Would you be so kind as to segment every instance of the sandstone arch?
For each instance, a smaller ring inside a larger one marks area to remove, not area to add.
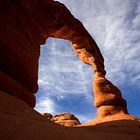
[[[126,101],[122,98],[121,93],[114,85],[105,78],[106,71],[104,69],[104,60],[102,55],[97,45],[94,40],[86,30],[80,21],[73,17],[69,10],[62,4],[58,2],[51,0],[31,0],[33,1],[24,0],[26,1],[18,0],[11,1],[7,0],[2,0],[0,7],[1,11],[0,18],[1,19],[0,26],[2,27],[0,31],[0,70],[0,88],[1,90],[25,101],[29,105],[34,108],[35,104],[35,99],[34,94],[38,88],[37,82],[38,68],[38,61],[40,53],[39,45],[44,44],[45,40],[49,37],[62,38],[71,41],[76,53],[80,60],[87,64],[90,64],[93,68],[95,78],[94,81],[94,102],[95,106],[99,108],[98,111],[98,117],[103,117],[114,114],[120,112],[127,114]]]

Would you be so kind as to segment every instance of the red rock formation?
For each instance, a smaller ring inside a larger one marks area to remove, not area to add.
[[[91,140],[96,139],[101,140],[107,138],[113,140],[120,139],[125,139],[129,140],[140,139],[139,134],[139,122],[130,121],[129,126],[126,121],[125,124],[126,128],[124,126],[124,121],[119,127],[120,128],[125,128],[125,131],[121,129],[121,130],[114,124],[112,128],[112,123],[108,123],[106,129],[93,127],[87,128],[68,128],[56,125],[46,120],[43,116],[32,109],[35,105],[35,99],[34,94],[38,89],[37,81],[38,77],[38,61],[40,53],[40,49],[39,45],[43,44],[48,37],[62,38],[71,41],[77,55],[83,62],[92,65],[95,77],[94,82],[94,87],[95,105],[98,109],[97,120],[85,125],[91,125],[102,122],[115,119],[117,120],[121,119],[138,120],[137,118],[127,114],[126,103],[124,99],[122,98],[121,93],[114,85],[105,78],[104,60],[96,43],[86,30],[80,21],[74,18],[66,7],[61,3],[51,0],[1,0],[0,5],[0,78],[0,139],[5,140],[20,140],[31,139],[35,140],[44,139],[57,139],[78,140],[76,139],[84,140],[86,139]],[[135,129],[130,128],[133,125]],[[111,130],[115,126],[116,129]]]
[[[86,30],[80,21],[74,18],[66,7],[62,4],[58,2],[51,0],[30,0],[32,1],[24,0],[25,1],[19,0],[15,0],[11,1],[7,0],[1,0],[0,7],[1,14],[0,15],[0,27],[2,27],[0,30],[0,70],[8,75],[9,78],[6,76],[1,79],[0,75],[0,81],[4,80],[5,84],[0,87],[1,90],[13,95],[25,101],[32,107],[35,105],[35,100],[33,100],[34,96],[33,94],[37,91],[38,87],[37,83],[38,73],[38,61],[40,53],[40,49],[39,45],[44,43],[47,38],[50,37],[62,38],[71,41],[76,53],[82,61],[88,64],[92,64],[94,68],[94,71],[101,71],[105,73],[104,69],[103,58],[95,42]],[[29,94],[29,97],[24,91]],[[11,90],[7,89],[9,86]],[[19,84],[20,86],[15,86]],[[19,88],[21,87],[19,93]],[[12,80],[8,79],[14,79]]]
[[[110,115],[114,115],[114,114],[122,112],[122,113],[127,114],[128,114],[126,102],[122,97],[122,95],[119,89],[116,87],[102,75],[98,73],[95,73],[94,84],[93,82],[94,98],[94,105],[98,108],[97,111],[97,117],[105,117]]]
[[[139,140],[140,138],[140,122],[136,118],[132,120],[127,116],[127,120],[123,121],[125,120],[112,121],[109,118],[110,122],[99,124],[99,123],[93,126],[87,127],[80,127],[82,126],[74,127],[66,127],[58,125],[47,120],[40,114],[27,105],[25,102],[19,99],[0,91],[0,140],[80,140],[103,140],[109,138],[107,139],[114,140],[125,140],[123,139],[132,140]],[[118,118],[120,117],[119,115]]]
[[[69,113],[65,112],[67,113],[61,113],[54,116],[53,116],[49,113],[43,113],[43,115],[45,118],[46,119],[58,124],[69,127],[76,126],[81,124],[77,117],[76,118],[73,114]]]
[[[43,115],[47,120],[51,120],[53,116],[49,113],[43,113]]]
[[[62,4],[58,2],[54,2],[53,0],[30,0],[32,1],[25,0],[24,2],[21,0],[16,0],[12,1],[6,0],[2,0],[0,6],[1,10],[0,19],[0,27],[4,27],[0,31],[0,71],[1,69],[0,76],[0,89],[27,102],[31,107],[35,107],[35,99],[33,94],[37,91],[38,87],[37,83],[38,73],[38,60],[40,53],[40,49],[39,45],[44,43],[48,37],[54,37],[66,39],[72,42],[72,46],[73,46],[78,57],[85,63],[92,65],[95,74],[94,87],[94,100],[95,106],[99,108],[98,111],[98,117],[101,111],[101,114],[113,114],[119,110],[127,114],[126,104],[125,100],[122,99],[120,91],[106,79],[105,80],[104,60],[102,56],[98,47],[93,39],[86,30],[80,21],[74,18],[66,7]],[[109,112],[110,105],[113,111]]]
[[[54,121],[52,122],[65,126],[69,126],[67,127],[79,125],[81,124],[79,120],[78,121],[78,117],[77,119],[73,114],[67,113],[62,113],[58,114],[52,117],[51,121]]]

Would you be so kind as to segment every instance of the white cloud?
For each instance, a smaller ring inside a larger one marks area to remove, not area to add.
[[[140,3],[138,3],[137,8],[135,12],[136,15],[135,16],[132,22],[133,24],[133,28],[135,29],[139,29],[140,27]]]

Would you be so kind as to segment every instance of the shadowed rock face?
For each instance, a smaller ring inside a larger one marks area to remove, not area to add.
[[[61,126],[51,122],[46,119],[40,114],[27,105],[25,102],[19,99],[9,95],[1,91],[0,92],[0,140],[80,140],[105,140],[105,138],[109,138],[111,140],[125,140],[123,139],[132,140],[139,140],[140,138],[140,121],[137,120],[137,118],[133,118],[128,115],[123,116],[124,118],[129,120],[121,120],[122,116],[119,115],[117,116],[118,120],[113,122],[112,118],[108,118],[108,122],[104,122],[102,118],[99,122],[87,124],[91,127],[86,126],[86,127],[77,126],[79,127],[67,127]]]
[[[69,10],[62,4],[58,2],[51,0],[15,0],[11,1],[7,0],[1,0],[0,7],[1,14],[0,15],[0,27],[2,27],[0,31],[0,90],[12,95],[24,101],[33,108],[35,105],[35,99],[34,94],[38,89],[37,81],[38,77],[38,61],[40,53],[40,46],[38,45],[44,44],[45,40],[49,37],[53,37],[66,39],[72,42],[72,46],[75,50],[75,52],[81,61],[92,66],[95,78],[93,87],[94,91],[94,103],[98,110],[98,117],[103,117],[121,112],[127,115],[126,101],[122,97],[121,93],[117,87],[116,87],[110,82],[105,78],[106,71],[104,69],[104,60],[97,45],[94,40],[86,30],[80,21],[73,17]]]
[[[26,1],[18,0],[11,1],[7,0],[1,0],[0,7],[1,14],[0,15],[0,27],[2,27],[0,31],[0,72],[1,70],[0,77],[0,89],[27,102],[31,107],[35,107],[35,101],[34,94],[38,89],[37,78],[38,80],[38,61],[40,53],[40,45],[43,44],[48,37],[52,37],[61,38],[69,40],[72,44],[78,57],[84,62],[93,66],[95,71],[102,71],[105,73],[104,69],[103,58],[95,42],[89,34],[84,27],[81,22],[73,17],[68,9],[62,4],[58,2],[51,0],[30,0],[32,1],[24,0]]]
[[[53,116],[49,113],[43,113],[43,115],[47,120],[51,120]]]

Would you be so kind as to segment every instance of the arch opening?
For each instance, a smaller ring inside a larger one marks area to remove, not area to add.
[[[96,113],[95,107],[93,107],[93,97],[92,84],[93,78],[92,76],[93,74],[91,66],[85,64],[77,57],[72,48],[70,42],[62,39],[59,39],[49,38],[46,43],[46,44],[42,46],[41,51],[41,53],[39,63],[39,74],[38,72],[39,78],[38,82],[39,86],[39,89],[36,95],[37,102],[36,105],[35,109],[40,112],[43,113],[48,112],[46,113],[50,113],[53,115],[63,112],[69,112],[77,116],[82,123],[86,122],[95,116],[95,111]]]

